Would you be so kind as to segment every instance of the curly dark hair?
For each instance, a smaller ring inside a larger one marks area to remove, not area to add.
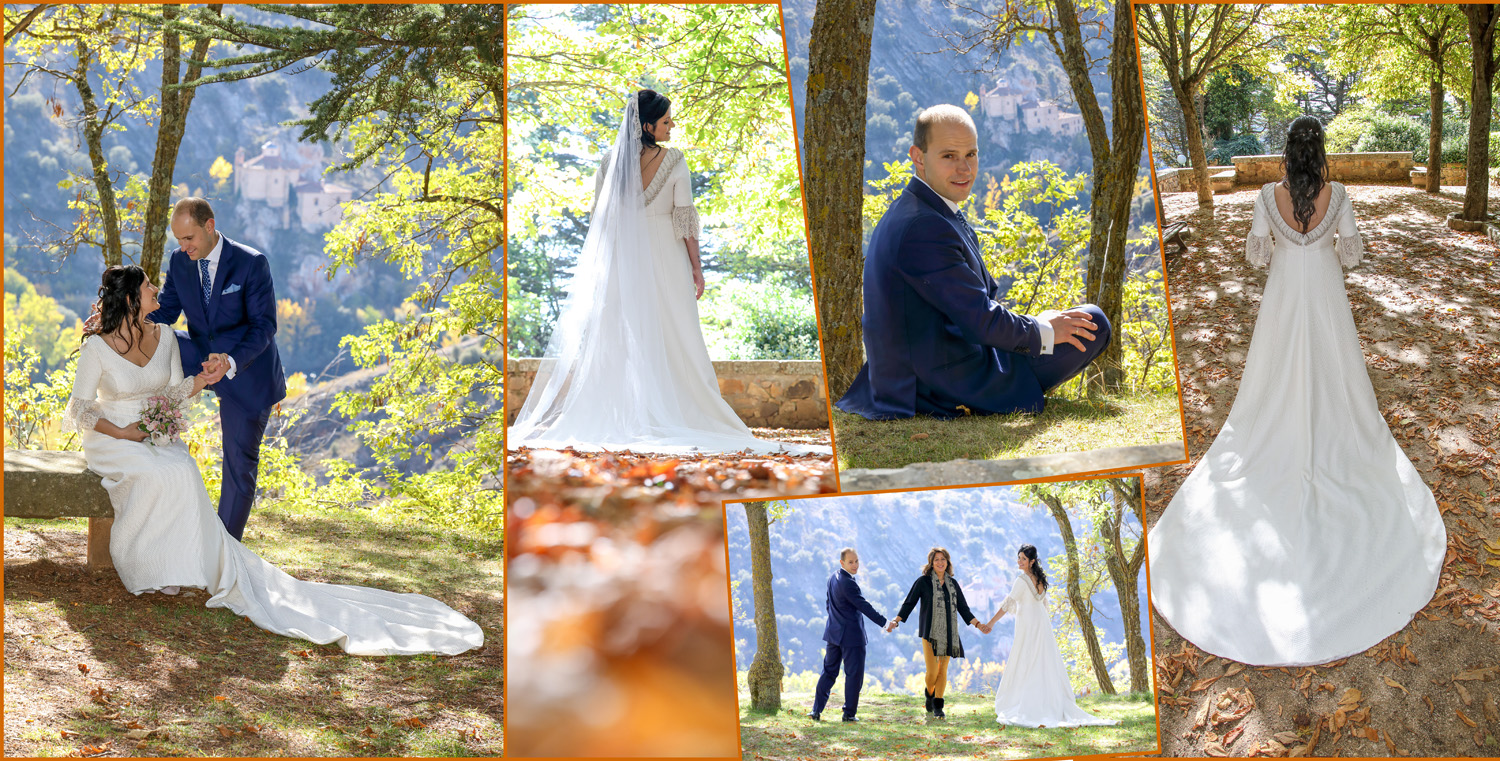
[[[1327,164],[1323,125],[1316,117],[1305,115],[1294,120],[1290,126],[1283,155],[1282,165],[1293,208],[1293,216],[1301,227],[1301,232],[1306,234],[1315,211],[1315,201],[1327,181]]]
[[[658,145],[655,139],[645,127],[656,122],[666,115],[671,108],[671,100],[666,96],[649,89],[642,89],[637,93],[638,103],[638,112],[642,127],[642,148],[656,147]]]
[[[103,273],[94,312],[84,326],[83,339],[93,335],[115,333],[123,324],[127,328],[122,333],[127,342],[126,354],[134,348],[136,339],[141,335],[136,327],[141,316],[140,288],[147,279],[145,271],[137,265],[116,265],[107,268]]]
[[[1038,555],[1036,547],[1030,544],[1024,544],[1019,548],[1019,553],[1025,556],[1032,561],[1030,572],[1039,584],[1043,593],[1048,588],[1049,583],[1038,559]]]

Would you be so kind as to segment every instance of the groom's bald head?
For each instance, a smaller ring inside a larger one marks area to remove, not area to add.
[[[978,166],[978,149],[977,132],[972,119],[962,108],[944,104],[925,109],[918,117],[913,135],[914,145],[909,151],[915,175],[920,178],[935,192],[955,204],[962,204],[971,193]]]
[[[972,118],[964,109],[950,104],[940,104],[923,110],[917,118],[913,133],[913,144],[924,153],[928,150],[933,130],[936,125],[949,125],[965,128],[977,138],[977,128]]]

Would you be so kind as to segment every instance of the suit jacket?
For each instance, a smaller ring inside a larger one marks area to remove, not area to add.
[[[919,413],[942,417],[958,417],[960,404],[979,414],[1042,410],[1045,395],[1026,358],[1041,353],[1041,332],[1036,319],[1011,312],[1001,304],[999,287],[982,262],[980,243],[971,228],[928,185],[914,178],[875,227],[865,258],[863,338],[867,360],[849,390],[836,405],[839,409],[873,419],[907,418]]]
[[[877,612],[862,595],[859,586],[852,575],[841,567],[830,577],[827,587],[826,605],[828,613],[828,619],[823,637],[824,641],[844,647],[864,647],[868,640],[862,625],[861,615],[868,617],[880,627],[887,623],[886,618]]]
[[[286,383],[274,337],[277,327],[275,293],[267,258],[259,252],[225,237],[208,305],[203,303],[199,265],[180,249],[170,253],[167,276],[158,298],[161,307],[149,316],[153,321],[170,325],[185,313],[188,323],[188,339],[182,344],[184,373],[196,373],[199,365],[210,353],[225,353],[234,358],[237,368],[235,378],[223,380],[211,387],[221,399],[247,413],[257,413],[285,399]]]

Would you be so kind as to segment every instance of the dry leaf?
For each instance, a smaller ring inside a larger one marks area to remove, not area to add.
[[[1464,686],[1461,682],[1454,682],[1454,687],[1463,703],[1467,706],[1472,705],[1472,697],[1468,690]]]
[[[1356,688],[1350,688],[1339,698],[1339,705],[1345,705],[1352,706],[1358,704],[1362,698],[1362,692]]]
[[[910,440],[914,441],[930,439],[930,435],[926,433],[918,433],[911,436]]]
[[[1387,685],[1401,690],[1405,694],[1409,694],[1406,688],[1398,682],[1388,677],[1384,677],[1384,681]]]
[[[1277,733],[1273,735],[1274,739],[1279,743],[1288,746],[1292,745],[1300,741],[1298,733],[1286,731]]]
[[[1461,721],[1468,726],[1472,728],[1477,727],[1476,723],[1465,715],[1461,710],[1455,708],[1455,712]]]
[[[1206,744],[1203,748],[1205,755],[1213,757],[1226,757],[1228,753],[1224,746],[1216,742],[1211,742]]]

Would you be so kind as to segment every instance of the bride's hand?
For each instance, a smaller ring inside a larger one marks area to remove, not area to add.
[[[147,438],[147,433],[137,425],[132,425],[127,427],[115,427],[115,430],[108,433],[116,438],[129,441],[140,442],[144,442]]]
[[[705,287],[705,282],[701,268],[695,267],[693,271],[693,280],[695,287],[695,299],[701,299],[704,293]]]

